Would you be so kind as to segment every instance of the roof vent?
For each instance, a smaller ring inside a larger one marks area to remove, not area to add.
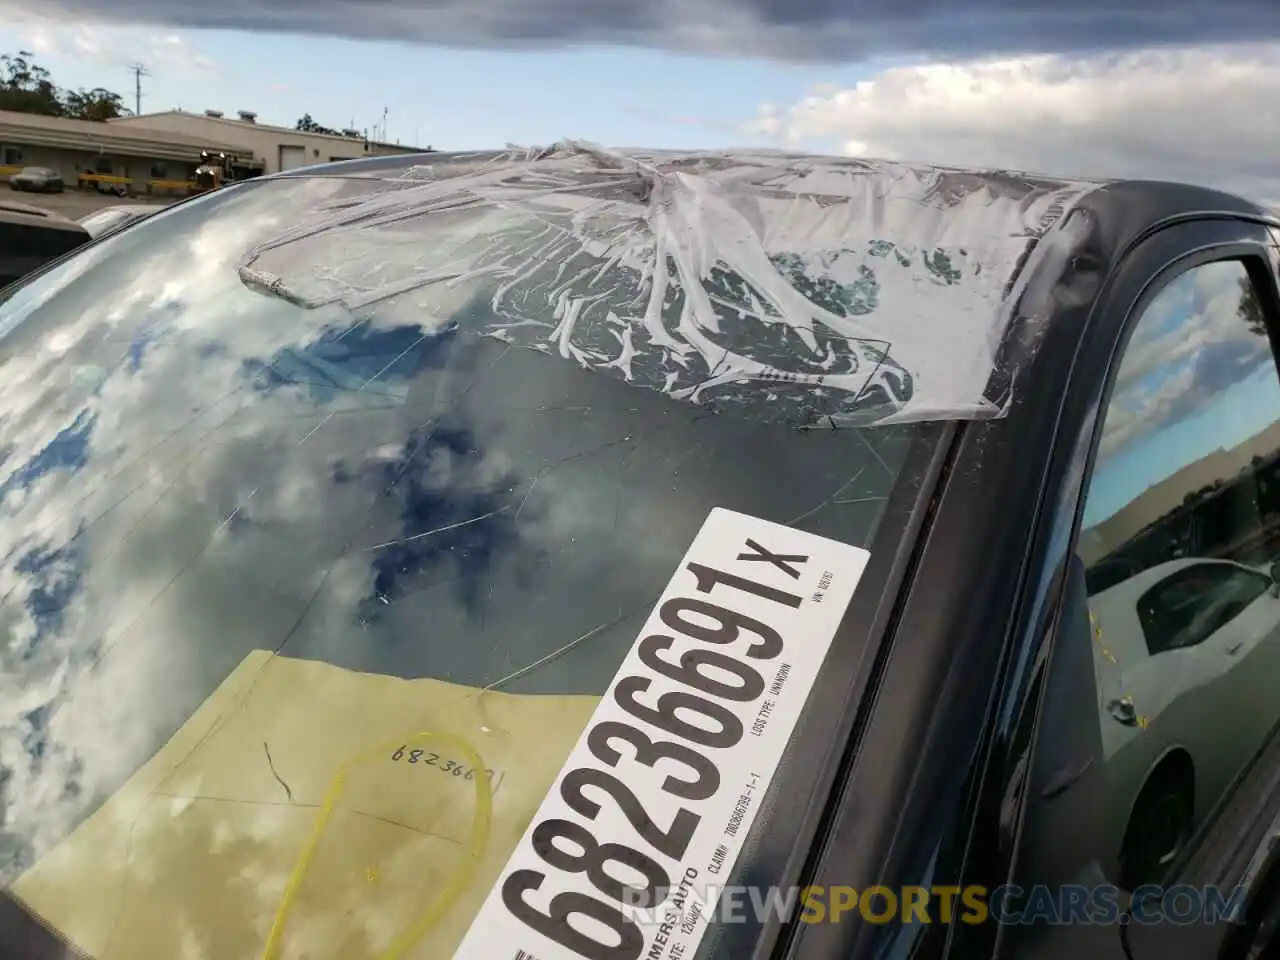
[[[224,116],[223,112],[218,110],[209,109],[204,111],[205,116],[216,119],[221,118]]]
[[[243,110],[238,112],[239,119],[244,122],[251,123],[256,122],[257,113]]]

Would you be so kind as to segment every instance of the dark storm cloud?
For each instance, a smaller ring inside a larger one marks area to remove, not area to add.
[[[217,0],[0,0],[0,9],[22,9],[37,15],[189,27],[232,28],[481,47],[553,46],[581,42],[611,42],[702,52],[759,55],[791,60],[848,61],[871,55],[910,54],[964,55],[993,53],[1091,51],[1170,43],[1206,43],[1280,36],[1280,4],[1273,0],[1240,0],[1215,4],[1194,0],[956,0]]]

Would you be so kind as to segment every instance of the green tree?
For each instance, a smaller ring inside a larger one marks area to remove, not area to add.
[[[21,50],[14,54],[0,55],[0,110],[4,110],[93,121],[104,121],[127,114],[121,95],[101,87],[88,90],[63,91],[54,83],[48,70],[34,62],[32,52]]]
[[[303,132],[332,135],[337,135],[337,131],[319,124],[312,117],[309,113],[305,113],[297,122],[296,129]]]
[[[315,121],[310,113],[306,113],[296,122],[295,129],[304,132],[345,137],[355,139],[363,139],[364,135],[361,131],[350,128],[345,128],[340,130],[324,126]]]
[[[48,71],[33,62],[31,52],[19,50],[15,55],[0,55],[0,110],[4,110],[53,116],[64,115],[64,105],[60,99],[58,89],[51,79]]]
[[[124,106],[120,95],[100,87],[96,87],[90,90],[67,91],[63,97],[64,115],[77,119],[92,121],[104,121],[125,115],[130,112]]]

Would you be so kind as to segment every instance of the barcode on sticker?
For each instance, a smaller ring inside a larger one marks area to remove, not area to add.
[[[517,949],[512,960],[538,960],[533,955],[523,950]]]

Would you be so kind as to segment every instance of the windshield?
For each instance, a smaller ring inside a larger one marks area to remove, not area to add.
[[[718,507],[857,547],[869,546],[913,440],[937,436],[931,424],[812,430],[821,387],[783,393],[767,379],[705,404],[662,390],[664,371],[637,361],[628,371],[599,369],[492,327],[495,283],[535,310],[535,289],[476,272],[364,302],[294,297],[292,281],[391,277],[428,251],[430,219],[418,225],[418,247],[402,244],[395,218],[267,256],[261,248],[353,186],[343,178],[302,177],[242,184],[183,204],[106,238],[3,295],[0,305],[0,745],[3,872],[10,894],[92,957],[262,957],[272,941],[282,956],[374,958],[416,928],[413,957],[450,957],[700,529]],[[545,261],[550,274],[570,268],[601,284],[609,263]],[[751,831],[787,829],[764,810]],[[465,240],[484,240],[477,220]]]

